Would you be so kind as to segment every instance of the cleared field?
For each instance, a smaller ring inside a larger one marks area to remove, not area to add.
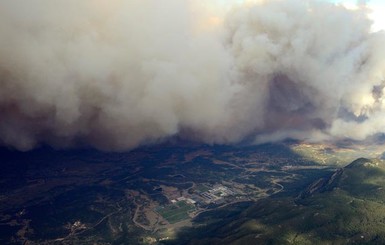
[[[160,215],[170,223],[173,224],[184,220],[189,219],[189,217],[188,212],[194,210],[195,206],[188,204],[184,201],[179,201],[177,203],[162,207],[158,207],[156,210]]]

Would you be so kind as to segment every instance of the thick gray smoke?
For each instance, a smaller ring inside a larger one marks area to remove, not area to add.
[[[114,150],[130,149],[149,142],[156,142],[178,134],[205,142],[216,143],[236,142],[253,134],[258,142],[278,140],[288,137],[311,140],[330,140],[343,138],[362,139],[385,131],[384,73],[385,69],[385,33],[372,33],[365,6],[353,11],[337,5],[317,1],[287,0],[261,1],[236,7],[224,14],[222,6],[211,2],[210,6],[202,1],[159,0],[49,0],[1,0],[0,8],[0,143],[26,151],[41,143],[63,146],[85,143],[101,149]]]

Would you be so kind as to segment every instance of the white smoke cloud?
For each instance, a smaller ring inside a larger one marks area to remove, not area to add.
[[[250,135],[255,135],[257,141],[279,140],[288,137],[316,140],[347,138],[362,139],[384,131],[382,127],[385,115],[382,92],[384,81],[384,32],[371,32],[371,22],[368,18],[368,10],[364,7],[351,11],[342,6],[317,1],[283,0],[249,2],[233,8],[215,1],[205,4],[201,1],[157,0],[83,0],[59,0],[43,1],[2,0],[0,6],[0,143],[26,151],[42,143],[58,146],[69,146],[81,143],[108,150],[126,150],[151,142],[156,142],[178,134],[196,140],[214,143],[227,143],[236,142]]]

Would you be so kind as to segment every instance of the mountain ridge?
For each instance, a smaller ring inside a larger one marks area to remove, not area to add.
[[[349,186],[355,187],[353,186],[360,185],[370,183],[374,184],[380,182],[384,182],[382,183],[385,189],[385,181],[372,181],[371,179],[377,179],[383,175],[385,180],[385,167],[384,160],[363,158],[359,158],[344,167],[337,169],[335,172],[328,176],[326,176],[315,181],[311,184],[303,191],[299,194],[298,199],[304,199],[313,195],[317,193],[321,193],[334,190],[336,187],[349,192],[353,192]]]

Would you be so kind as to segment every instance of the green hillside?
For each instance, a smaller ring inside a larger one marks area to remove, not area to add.
[[[371,160],[361,158],[328,176],[316,181],[296,197],[286,198],[269,198],[252,205],[245,209],[234,207],[228,210],[229,214],[222,219],[215,221],[220,214],[215,212],[207,214],[196,221],[202,225],[202,229],[190,229],[181,234],[178,243],[193,244],[332,244],[385,244],[385,163],[380,160]],[[189,240],[189,237],[195,237],[195,240]],[[222,214],[227,212],[223,209]]]

